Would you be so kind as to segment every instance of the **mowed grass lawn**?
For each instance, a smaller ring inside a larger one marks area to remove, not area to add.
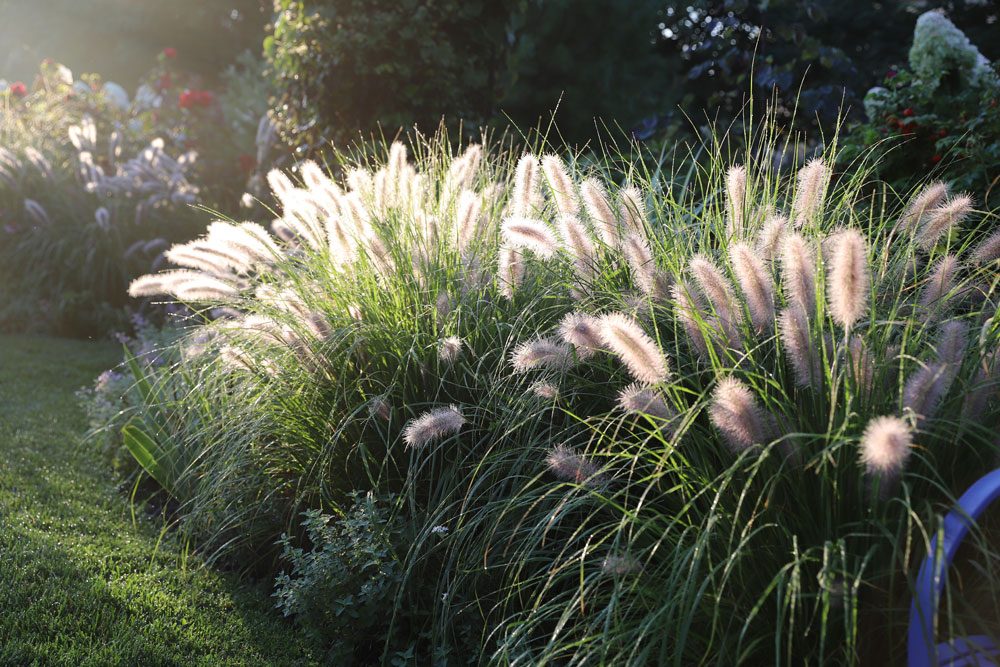
[[[276,612],[267,587],[252,588],[225,574],[202,567],[152,521],[134,519],[127,498],[116,490],[114,479],[83,440],[86,423],[73,392],[120,359],[120,348],[112,344],[42,338],[0,336],[0,665],[128,665],[309,664],[313,662],[302,635]]]

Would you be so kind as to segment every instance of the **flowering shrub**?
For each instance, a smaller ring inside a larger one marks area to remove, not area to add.
[[[727,167],[718,153],[696,183],[636,169],[622,186],[568,166],[556,155],[499,156],[477,145],[452,158],[442,144],[420,145],[416,165],[398,143],[374,169],[357,163],[336,183],[312,162],[300,165],[301,187],[277,170],[268,179],[283,212],[270,231],[253,224],[213,223],[206,236],[167,253],[176,269],[140,277],[130,285],[133,296],[167,295],[196,309],[223,309],[225,316],[192,330],[177,346],[178,366],[142,372],[139,383],[151,387],[132,425],[157,453],[186,461],[172,488],[189,532],[210,554],[257,558],[283,532],[293,533],[302,507],[345,515],[352,490],[400,495],[393,515],[409,525],[391,614],[406,621],[420,657],[465,644],[453,629],[459,621],[493,662],[647,664],[671,657],[683,662],[892,662],[907,619],[908,582],[935,529],[939,508],[995,462],[998,453],[996,277],[1000,240],[971,198],[934,182],[907,202],[866,194],[867,171],[835,176],[826,160],[814,158],[789,180],[767,162]],[[995,620],[1000,564],[985,546],[971,555],[985,599],[954,606],[945,633]],[[151,474],[162,466],[155,455],[142,461]]]
[[[186,77],[175,70],[166,51],[131,101],[122,87],[89,75],[76,81],[64,66],[46,62],[32,90],[15,101],[10,99],[0,127],[0,235],[0,323],[6,328],[53,330],[78,335],[94,335],[127,325],[122,294],[130,278],[148,269],[171,243],[189,239],[204,222],[194,204],[237,213],[250,174],[239,156],[254,147],[253,134],[245,130],[247,121],[233,113],[229,118],[211,93],[199,90],[197,109],[181,105]],[[255,106],[227,96],[227,101],[239,105],[240,115],[253,110]],[[17,98],[19,88],[11,85],[10,94]],[[255,131],[260,117],[251,119]]]
[[[856,126],[847,138],[844,156],[845,162],[880,144],[889,147],[877,166],[880,175],[901,189],[912,187],[916,174],[934,172],[957,187],[986,193],[989,204],[997,201],[995,184],[1000,175],[1000,79],[995,68],[943,14],[933,11],[922,15],[917,23],[907,69],[890,68],[881,86],[869,90],[863,104],[869,122]]]

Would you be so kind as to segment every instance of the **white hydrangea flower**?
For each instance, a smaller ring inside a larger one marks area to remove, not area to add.
[[[992,70],[989,62],[963,32],[958,29],[941,11],[928,11],[921,15],[916,24],[913,43],[909,53],[910,66],[916,76],[932,91],[938,87],[943,77],[949,73],[956,72],[964,86],[998,85],[996,74]]]

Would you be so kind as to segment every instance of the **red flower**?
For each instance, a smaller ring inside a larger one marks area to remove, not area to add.
[[[163,49],[162,54],[165,58],[169,59],[173,59],[177,56],[177,52],[175,48],[171,47],[167,47]]]
[[[179,94],[178,103],[179,107],[183,108],[202,107],[206,107],[211,106],[214,102],[214,95],[211,91],[203,90],[194,90],[186,89]]]
[[[945,129],[941,129],[938,133],[938,137],[944,137],[948,135],[948,131]]]
[[[28,91],[26,86],[22,81],[18,81],[10,84],[9,89],[12,94],[17,97],[22,98],[26,96]]]
[[[930,160],[932,164],[937,164],[942,158],[943,157],[939,154],[935,154]]]
[[[240,170],[245,173],[250,174],[256,169],[256,160],[254,156],[246,153],[239,155],[238,160]]]
[[[885,78],[887,79],[891,79],[895,78],[898,74],[898,72],[893,66],[886,71]]]
[[[910,117],[914,115],[914,110],[911,108],[907,108],[902,111],[903,116],[908,117]]]

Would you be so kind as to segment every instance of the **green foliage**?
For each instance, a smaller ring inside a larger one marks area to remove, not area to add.
[[[94,463],[93,448],[80,437],[86,425],[72,392],[100,370],[114,363],[119,348],[112,344],[39,337],[0,337],[0,511],[0,636],[0,665],[168,665],[317,665],[306,638],[272,611],[265,589],[205,567],[177,535],[130,506],[112,479]]]
[[[952,24],[932,11],[926,15],[932,24],[945,24],[950,30],[922,30],[918,23],[908,69],[890,69],[880,86],[870,90],[864,100],[868,121],[856,124],[844,139],[844,164],[872,150],[878,153],[877,174],[899,190],[909,189],[919,180],[931,174],[970,192],[982,194],[987,207],[995,206],[999,199],[997,184],[1000,177],[1000,78],[994,65],[990,65]]]
[[[442,120],[452,132],[463,126],[467,133],[487,122],[504,126],[508,117],[521,127],[533,127],[560,106],[559,127],[567,140],[577,142],[596,137],[599,122],[628,126],[662,106],[670,71],[655,55],[652,45],[657,3],[647,0],[624,3],[603,0],[546,2],[522,0],[460,2],[328,0],[311,4],[294,0],[276,0],[273,32],[265,41],[265,51],[279,95],[274,106],[287,143],[298,145],[300,157],[330,141],[342,146],[370,133],[394,135],[398,128],[433,131]]]
[[[294,616],[310,635],[331,647],[326,658],[339,664],[375,664],[382,653],[381,639],[388,633],[390,617],[384,612],[392,607],[401,579],[399,558],[394,553],[394,543],[399,541],[400,522],[389,515],[393,499],[377,499],[370,494],[351,493],[343,517],[333,517],[312,509],[303,513],[302,528],[311,547],[308,551],[296,546],[288,535],[281,536],[282,560],[290,566],[290,572],[282,572],[276,579],[277,606],[285,616]]]

